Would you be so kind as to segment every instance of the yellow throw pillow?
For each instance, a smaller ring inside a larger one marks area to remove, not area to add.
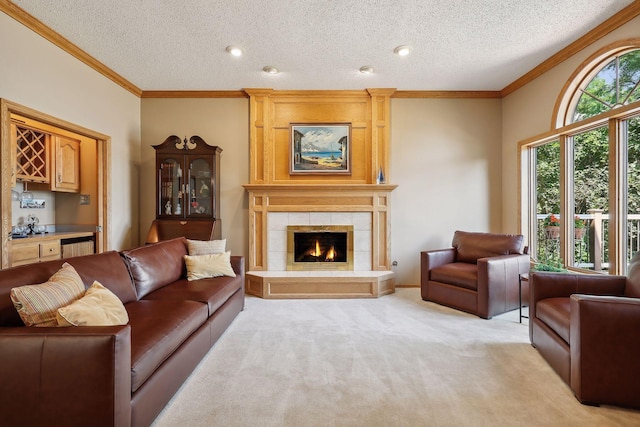
[[[185,255],[185,262],[187,269],[187,277],[188,281],[223,276],[237,277],[230,263],[230,258],[231,252],[228,251],[223,253],[193,256]]]
[[[57,310],[57,320],[58,326],[105,326],[124,325],[128,323],[129,319],[123,304],[115,294],[95,280],[83,297],[68,305]]]
[[[84,294],[85,290],[82,280],[74,268],[69,264],[65,262],[60,269],[46,283],[22,286],[11,289],[10,297],[23,322],[27,326],[57,326],[56,313],[58,309],[67,305],[80,298]]]
[[[226,250],[226,239],[205,241],[187,239],[187,245],[189,256],[216,254],[224,253]]]

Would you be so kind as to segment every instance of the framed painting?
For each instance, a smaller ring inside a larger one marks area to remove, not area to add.
[[[302,123],[291,123],[290,128],[290,174],[351,174],[351,123],[306,124]]]

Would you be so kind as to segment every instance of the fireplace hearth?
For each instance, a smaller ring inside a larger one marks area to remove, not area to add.
[[[329,226],[323,225],[314,225],[310,226],[287,226],[287,270],[353,270],[353,225],[333,225]]]

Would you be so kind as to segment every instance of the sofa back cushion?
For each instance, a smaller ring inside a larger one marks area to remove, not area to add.
[[[524,238],[522,235],[500,234],[490,233],[468,232],[457,230],[454,235],[452,245],[456,250],[456,261],[461,262],[476,263],[479,258],[493,257],[497,256],[513,254],[523,254],[524,248]]]
[[[94,281],[98,281],[118,296],[123,303],[136,300],[137,296],[130,276],[126,266],[117,251],[110,251],[103,253],[64,259],[42,262],[35,265],[26,265],[0,270],[0,326],[24,326],[10,298],[10,292],[12,288],[22,286],[46,282],[66,262],[73,266],[81,278],[85,287],[88,288]]]
[[[128,267],[139,298],[142,298],[148,294],[186,276],[186,271],[184,261],[184,257],[187,253],[186,239],[183,237],[173,239],[152,244],[121,252],[121,255],[124,259]]]
[[[628,267],[628,271],[626,283],[625,288],[625,296],[637,298],[640,298],[640,252],[637,252],[632,258]]]
[[[88,288],[96,281],[100,283],[116,295],[125,304],[128,302],[137,300],[136,292],[130,275],[126,265],[116,250],[103,253],[66,259],[76,270],[83,280],[86,288]]]

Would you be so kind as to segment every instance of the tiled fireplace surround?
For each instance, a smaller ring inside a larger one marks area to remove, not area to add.
[[[390,193],[395,185],[364,185],[246,185],[249,195],[250,239],[249,270],[247,274],[247,293],[266,298],[321,298],[376,297],[394,292],[394,274],[390,271],[389,234]],[[287,229],[288,225],[354,225],[354,262],[353,271],[287,271]]]
[[[267,240],[269,249],[267,258],[267,262],[270,271],[287,271],[287,227],[291,225],[353,225],[353,241],[354,271],[371,271],[372,218],[370,213],[362,212],[274,212],[267,215]]]

